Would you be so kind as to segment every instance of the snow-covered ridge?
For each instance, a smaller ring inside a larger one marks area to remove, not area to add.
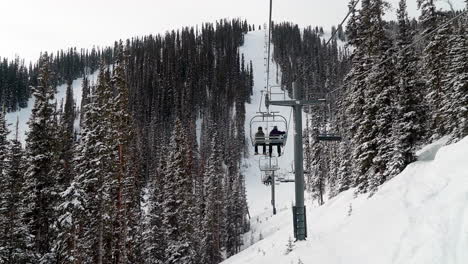
[[[281,211],[278,216],[261,219],[264,239],[222,263],[228,264],[267,263],[298,263],[299,259],[304,263],[339,264],[343,263],[378,264],[426,264],[430,263],[447,264],[455,264],[468,263],[468,187],[468,137],[457,143],[442,147],[444,139],[422,149],[418,156],[434,156],[433,160],[426,159],[410,164],[402,173],[385,184],[370,198],[366,195],[355,197],[354,190],[344,192],[320,207],[312,207],[312,201],[308,200],[308,220],[309,236],[307,241],[295,243],[295,248],[291,253],[285,254],[287,241],[292,235],[292,216],[290,208]]]

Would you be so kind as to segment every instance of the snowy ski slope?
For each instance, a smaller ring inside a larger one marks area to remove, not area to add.
[[[28,123],[34,104],[35,99],[32,95],[28,102],[28,106],[25,108],[19,110],[19,111],[7,113],[6,117],[7,123],[11,132],[9,135],[9,139],[14,139],[15,133],[14,134],[17,119],[19,123],[18,130],[18,139],[24,144],[26,139],[26,135],[28,130]],[[72,86],[75,103],[77,108],[79,108],[81,104],[82,94],[82,84],[83,78],[79,78],[73,81]],[[57,87],[57,92],[55,95],[55,100],[59,107],[63,100],[64,104],[66,93],[67,86],[68,85],[64,84]],[[96,72],[88,76],[91,85],[97,81],[97,72]],[[78,126],[75,127],[79,130]]]
[[[253,31],[245,35],[245,43],[241,50],[245,57],[246,62],[252,61],[254,70],[254,86],[252,99],[250,104],[246,104],[246,114],[245,131],[250,144],[250,119],[258,113],[260,104],[262,111],[267,111],[261,96],[261,90],[263,90],[266,84],[266,76],[264,62],[265,53],[264,48],[264,31]],[[266,186],[261,182],[259,166],[259,159],[261,155],[255,157],[253,145],[249,144],[249,156],[244,161],[243,167],[246,178],[247,195],[249,203],[250,216],[254,216],[272,212],[270,188]],[[293,151],[294,147],[293,138],[294,125],[292,119],[290,107],[270,106],[270,111],[274,111],[285,117],[289,121],[289,133],[286,145],[283,149],[283,156],[278,158],[278,164],[281,169],[279,174],[287,174],[292,170],[291,165],[293,161]],[[282,183],[276,186],[276,191],[277,195],[276,202],[278,209],[284,208],[290,206],[294,199],[294,183]],[[279,85],[276,82],[276,66],[273,62],[271,65],[271,72],[270,85]],[[256,124],[253,128],[256,130],[259,125],[265,128],[264,124]],[[272,151],[276,155],[276,146]],[[262,148],[258,147],[260,153]],[[273,98],[274,100],[279,98]]]
[[[355,198],[354,189],[344,192],[320,207],[310,200],[306,201],[308,226],[308,241],[296,242],[293,252],[285,254],[288,239],[293,236],[291,204],[294,198],[294,184],[286,184],[277,186],[278,215],[272,216],[270,206],[270,189],[261,184],[255,155],[245,159],[245,166],[247,195],[252,221],[252,232],[245,235],[245,243],[248,248],[223,262],[224,264],[300,263],[341,264],[355,263],[364,264],[455,264],[468,263],[468,137],[456,144],[445,146],[446,138],[427,146],[418,152],[419,161],[409,165],[401,174],[383,185],[374,196],[362,195]],[[252,104],[247,105],[247,119],[257,111],[260,98],[259,91],[264,86],[263,44],[264,46],[263,32],[247,33],[245,45],[242,49],[247,60],[254,60],[255,89]],[[281,159],[280,166],[288,167],[293,158],[292,134],[286,148],[285,157]],[[289,109],[278,109],[285,115],[289,115]]]

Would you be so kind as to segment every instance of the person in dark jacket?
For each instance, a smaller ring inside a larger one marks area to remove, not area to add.
[[[277,127],[278,126],[274,126],[274,127],[270,133],[269,135],[270,137],[270,141],[273,139],[277,139],[281,137],[281,136],[285,134],[285,132],[283,131],[279,131]],[[277,145],[278,156],[281,156],[281,149],[282,143],[270,143],[269,148],[269,153],[271,158],[272,154],[273,145]]]
[[[265,135],[262,129],[262,127],[258,127],[258,130],[256,134],[255,135],[255,155],[258,155],[258,147],[260,144],[263,148],[263,155],[267,154],[266,153]]]
[[[269,185],[273,184],[272,183],[272,178],[273,177],[269,176],[268,177],[263,183],[268,186]]]

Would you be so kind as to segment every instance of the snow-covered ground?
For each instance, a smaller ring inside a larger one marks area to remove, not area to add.
[[[19,110],[19,111],[7,113],[6,117],[7,123],[11,132],[8,137],[12,140],[15,136],[15,130],[17,119],[19,123],[18,130],[18,139],[24,143],[26,138],[26,134],[28,130],[28,123],[34,104],[35,99],[32,95],[28,102],[28,106],[25,108]],[[72,84],[73,93],[77,108],[79,108],[81,104],[82,94],[82,84],[83,78],[79,78],[74,80]],[[64,84],[57,87],[57,92],[55,96],[55,100],[59,107],[62,102],[64,103],[65,98],[66,94],[67,85]],[[91,85],[97,81],[97,72],[96,72],[88,76]]]
[[[286,255],[288,240],[293,237],[292,216],[291,206],[294,199],[294,183],[276,185],[278,215],[272,216],[270,201],[270,188],[261,183],[257,156],[252,155],[245,159],[244,166],[248,202],[250,211],[252,231],[244,236],[246,250],[226,260],[224,264],[301,263],[344,264],[352,263],[367,264],[384,264],[388,263],[401,264],[453,264],[468,263],[468,137],[456,144],[445,146],[447,138],[442,139],[418,151],[418,161],[410,165],[399,175],[383,185],[373,196],[363,195],[356,197],[353,190],[342,193],[319,208],[312,200],[306,200],[308,227],[308,240],[294,243],[294,250]],[[254,95],[251,104],[247,104],[246,134],[250,131],[249,120],[257,111],[265,81],[264,66],[264,39],[263,32],[254,32],[246,35],[245,45],[242,49],[247,61],[253,60],[255,82]],[[279,166],[288,170],[293,159],[292,132]],[[289,118],[289,109],[279,107],[274,109]],[[272,73],[276,70],[273,64]],[[249,153],[253,154],[253,147]]]
[[[259,221],[263,234],[263,240],[225,261],[225,264],[297,263],[299,259],[304,263],[339,264],[343,263],[378,264],[392,263],[397,264],[455,264],[468,263],[468,137],[458,143],[443,147],[440,141],[432,144],[419,153],[423,160],[411,164],[399,175],[383,185],[375,195],[369,198],[365,195],[355,197],[353,189],[341,194],[320,207],[312,207],[308,200],[308,240],[301,242],[296,242],[294,250],[290,254],[285,254],[287,241],[292,234],[291,210],[284,210],[272,218],[261,216]]]

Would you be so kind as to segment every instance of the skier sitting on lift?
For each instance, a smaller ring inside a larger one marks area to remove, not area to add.
[[[263,148],[263,155],[267,154],[266,153],[265,135],[262,129],[262,127],[258,127],[258,130],[256,134],[255,135],[255,155],[258,155],[258,145],[261,145]],[[263,142],[261,143],[256,143],[258,142]]]
[[[269,137],[270,135],[270,140],[273,138],[279,139],[281,136],[282,135],[286,134],[285,133],[284,131],[279,131],[277,127],[278,126],[274,126],[273,130],[270,132]],[[272,154],[272,151],[273,145],[277,145],[278,156],[281,156],[281,147],[282,143],[273,143],[275,144],[270,143],[269,148],[269,153],[271,158]]]
[[[263,183],[268,186],[269,185],[273,184],[272,183],[272,178],[273,177],[269,176],[268,177]]]

